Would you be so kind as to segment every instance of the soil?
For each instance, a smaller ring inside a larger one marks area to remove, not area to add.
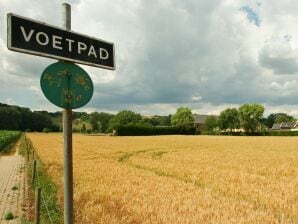
[[[26,175],[25,166],[25,160],[23,156],[19,155],[19,142],[15,146],[15,153],[11,155],[0,156],[0,223],[7,224],[20,223],[21,218],[25,213],[27,209],[27,203],[26,203],[28,195]],[[12,213],[14,218],[11,220],[5,220],[5,215],[10,212]]]

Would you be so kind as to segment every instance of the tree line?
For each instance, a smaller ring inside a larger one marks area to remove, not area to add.
[[[116,128],[121,125],[128,125],[132,126],[134,125],[151,127],[156,126],[171,126],[171,115],[165,116],[156,116],[158,115],[147,117],[129,110],[123,110],[115,114],[115,115],[103,112],[100,113],[96,112],[91,113],[90,115],[85,118],[85,122],[89,120],[89,122],[91,126],[91,131],[94,132],[102,132],[107,133],[111,132]],[[83,130],[81,131],[85,131],[85,127],[83,126],[82,125]]]
[[[38,131],[42,131],[46,128],[47,128],[54,131],[58,131],[58,127],[54,125],[49,115],[46,111],[42,112],[32,112],[29,108],[25,108],[17,106],[11,106],[4,104],[0,104],[0,130],[5,130]]]
[[[141,126],[148,127],[175,127],[185,129],[194,128],[195,124],[194,116],[190,108],[184,107],[179,107],[175,113],[164,116],[144,116],[129,110],[123,110],[115,114],[103,112],[94,112],[89,114],[85,112],[73,112],[73,121],[74,131],[86,133],[111,133],[116,128],[120,126],[138,126],[138,130]],[[295,118],[284,113],[272,113],[267,118],[263,117],[264,107],[259,104],[244,104],[238,108],[228,108],[222,111],[219,116],[208,116],[204,123],[203,132],[208,133],[219,131],[232,132],[240,128],[247,132],[254,132],[266,130],[272,127],[273,123],[278,123],[297,120]],[[16,106],[12,106],[0,103],[0,129],[5,130],[38,131],[62,131],[62,112],[32,111],[28,108]],[[158,129],[147,129],[145,130],[156,130]]]
[[[285,113],[272,113],[267,117],[263,117],[264,109],[263,105],[255,104],[244,104],[238,108],[228,108],[222,111],[219,116],[209,116],[205,122],[203,131],[209,133],[217,131],[234,132],[238,129],[243,129],[247,133],[261,132],[268,131],[275,123],[279,124],[283,122],[292,122],[296,120],[294,117],[289,115]]]

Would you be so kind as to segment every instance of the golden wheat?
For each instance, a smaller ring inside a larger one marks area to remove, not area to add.
[[[74,198],[76,223],[116,223],[169,223],[173,224],[186,223],[265,223],[298,223],[298,138],[292,137],[234,137],[212,136],[167,136],[145,137],[107,137],[74,135]],[[62,156],[63,140],[61,134],[27,134],[33,143],[39,157],[45,164],[49,174],[60,188],[59,197],[62,205],[63,180],[62,175]]]

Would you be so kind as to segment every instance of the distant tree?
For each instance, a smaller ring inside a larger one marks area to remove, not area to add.
[[[0,110],[0,129],[5,130],[19,130],[20,126],[21,118],[21,114],[16,108],[12,107],[1,107]]]
[[[33,131],[39,131],[39,132],[43,131],[44,128],[46,128],[50,129],[53,125],[53,123],[50,116],[47,114],[42,113],[38,112],[33,112],[32,115],[32,122],[29,128]]]
[[[21,114],[20,130],[25,131],[26,129],[30,129],[32,131],[37,131],[32,129],[32,123],[34,118],[33,113],[29,108],[17,108],[18,110]]]
[[[261,123],[265,125],[266,127],[271,128],[275,122],[276,116],[276,114],[275,113],[271,113],[267,118],[263,118],[261,119]]]
[[[210,134],[215,131],[215,130],[218,126],[218,121],[216,116],[208,116],[205,121],[203,127],[203,131],[207,133],[211,133]]]
[[[220,129],[223,130],[227,130],[231,131],[240,127],[239,114],[238,110],[235,108],[228,108],[221,112],[218,120],[218,124]]]
[[[142,124],[146,126],[155,126],[159,124],[156,118],[157,117],[151,117],[153,118],[147,117],[142,117]]]
[[[86,121],[85,122],[89,121],[90,118],[88,114],[82,114],[80,117],[81,122],[82,121]]]
[[[100,112],[98,115],[98,120],[100,123],[102,132],[107,132],[109,124],[109,121],[115,116],[112,114],[107,113],[103,112]]]
[[[108,128],[109,122],[114,116],[115,115],[103,112],[97,113],[99,112],[94,112],[89,115],[89,121],[91,125],[93,131],[99,131],[100,129],[100,132],[106,132]]]
[[[276,118],[274,122],[274,123],[278,123],[279,124],[283,122],[294,122],[296,119],[292,116],[285,113],[279,113]]]
[[[80,131],[82,132],[80,133],[86,133],[86,126],[84,122],[83,124]]]
[[[44,127],[51,131],[55,130],[55,132],[58,128],[57,126],[53,124],[51,117],[47,111],[42,111],[32,112],[29,108],[25,108],[16,106],[11,106],[2,104],[0,107],[0,129],[20,130],[23,131],[29,129],[32,131],[43,131]]]
[[[142,119],[141,115],[129,110],[123,110],[118,113],[112,118],[109,121],[109,131],[110,131],[114,128],[119,125],[137,124],[140,124],[142,120]]]
[[[170,116],[160,116],[156,115],[152,117],[144,117],[142,118],[142,122],[144,125],[155,126],[171,126],[171,121]]]
[[[176,112],[171,118],[171,124],[174,126],[188,128],[193,126],[194,124],[194,118],[192,114],[191,109],[190,109],[186,107],[179,107]]]
[[[260,121],[262,117],[264,112],[264,108],[262,105],[256,104],[243,104],[239,109],[239,115],[241,127],[246,131],[244,132],[256,132],[257,130],[260,125]]]
[[[267,118],[263,118],[261,122],[269,128],[271,128],[275,123],[278,124],[279,124],[283,122],[293,122],[297,120],[292,116],[289,115],[285,113],[271,113]]]
[[[89,115],[85,112],[73,112],[72,114],[72,118],[73,120],[80,119],[85,116],[87,116]]]
[[[94,112],[90,114],[90,118],[89,123],[90,121],[91,128],[93,132],[101,132],[101,125],[99,120],[99,116],[97,115],[100,115],[96,112]]]
[[[171,126],[171,115],[167,115],[169,116],[159,116],[158,118],[159,122],[159,126]]]

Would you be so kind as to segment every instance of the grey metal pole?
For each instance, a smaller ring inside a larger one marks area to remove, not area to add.
[[[40,209],[41,205],[40,207],[41,203],[41,188],[39,187],[36,188],[35,197],[35,220],[34,224],[40,224]]]
[[[63,114],[63,123],[64,145],[64,224],[73,224],[73,170],[73,166],[72,143],[72,109],[64,109]],[[63,17],[62,23],[64,30],[71,30],[71,6],[66,3],[62,3],[62,19]]]
[[[36,160],[33,161],[32,174],[32,186],[34,186],[36,174]]]

